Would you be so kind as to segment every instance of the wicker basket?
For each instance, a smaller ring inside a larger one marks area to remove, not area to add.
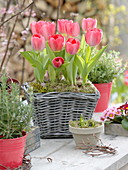
[[[96,89],[96,93],[91,94],[89,93],[82,93],[66,92],[62,92],[38,93],[34,93],[34,116],[33,120],[35,126],[39,126],[40,128],[40,134],[41,138],[58,138],[71,137],[71,133],[69,131],[69,121],[71,120],[75,120],[79,119],[80,115],[82,114],[85,119],[89,119],[92,118],[92,115],[98,100],[100,96],[99,92]],[[29,100],[29,94],[27,93],[28,87],[27,83],[22,86]]]

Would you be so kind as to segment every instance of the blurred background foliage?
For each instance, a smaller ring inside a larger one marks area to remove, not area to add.
[[[49,21],[56,21],[57,17],[57,13],[59,0],[0,0],[0,60],[1,64],[4,57],[5,59],[3,64],[3,68],[7,68],[6,69],[9,75],[17,79],[22,83],[26,81],[29,81],[33,80],[33,70],[27,61],[24,60],[20,54],[20,51],[28,50],[31,49],[30,40],[31,34],[29,26],[32,21],[44,20]],[[108,44],[108,49],[116,50],[121,52],[121,57],[123,58],[124,62],[128,62],[127,56],[128,50],[127,46],[128,42],[128,1],[124,0],[60,0],[60,13],[59,18],[71,19],[77,21],[81,24],[82,18],[87,18],[89,17],[98,19],[98,27],[102,29],[104,34],[102,44],[100,45],[104,45]],[[128,91],[123,89],[128,89],[128,86],[124,85],[123,78],[122,74],[117,80],[113,88],[113,93],[117,92],[121,99],[116,101],[124,100],[122,96],[124,92]]]

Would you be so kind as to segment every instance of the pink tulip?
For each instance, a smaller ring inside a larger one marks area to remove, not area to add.
[[[42,35],[38,34],[34,34],[31,39],[31,43],[34,50],[39,51],[43,50],[45,47],[45,39]]]
[[[63,36],[59,34],[55,34],[55,35],[50,36],[48,41],[50,48],[54,51],[59,51],[63,48],[64,44],[64,37]]]
[[[63,63],[64,65],[64,59],[61,57],[57,57],[53,59],[52,62],[52,63],[55,68],[59,68]]]
[[[74,38],[69,38],[66,42],[66,52],[72,55],[76,54],[78,50],[80,47],[80,41]]]
[[[58,28],[58,32],[62,34],[66,34],[66,25],[69,21],[65,19],[59,19],[58,22],[58,26],[57,24]]]
[[[101,29],[94,28],[94,29],[87,30],[86,34],[85,35],[85,39],[87,44],[91,46],[96,46],[100,44],[102,37],[103,34]]]
[[[80,31],[80,27],[78,23],[78,22],[73,23],[72,19],[71,21],[70,19],[65,25],[66,34],[70,36],[75,37],[79,35]]]
[[[47,22],[41,27],[40,32],[40,34],[44,36],[47,41],[49,37],[50,36],[55,34],[56,27],[54,22]]]
[[[36,33],[40,34],[40,30],[43,25],[46,24],[46,21],[40,21],[36,22],[34,21],[30,24],[30,28],[32,32],[32,34],[36,34]]]
[[[89,18],[85,19],[85,17],[82,21],[82,27],[83,31],[87,31],[88,29],[92,29],[97,27],[97,20],[95,19]]]
[[[40,34],[45,37],[45,38],[47,41],[50,35],[54,35],[55,33],[55,27],[56,27],[54,22],[39,21],[37,22],[32,22],[30,25],[30,26],[32,33],[33,34],[37,33]]]

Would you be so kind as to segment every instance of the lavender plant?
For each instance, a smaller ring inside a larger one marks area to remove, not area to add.
[[[1,138],[5,139],[9,139],[13,138],[20,137],[22,136],[22,132],[24,131],[28,132],[30,128],[30,123],[32,116],[32,105],[30,104],[27,105],[22,102],[19,95],[20,94],[19,87],[17,84],[13,83],[11,85],[11,91],[8,91],[7,84],[6,85],[7,79],[7,78],[4,73],[1,78],[0,97],[0,140]]]

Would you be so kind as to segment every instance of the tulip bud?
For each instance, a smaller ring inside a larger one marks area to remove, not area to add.
[[[85,17],[82,21],[82,29],[83,31],[87,31],[88,29],[92,29],[97,27],[97,20],[95,19],[89,18],[85,19]]]
[[[59,68],[63,63],[64,65],[64,59],[61,57],[57,57],[53,59],[52,62],[52,63],[55,68]]]
[[[66,52],[72,55],[76,54],[78,50],[80,47],[80,41],[74,38],[69,38],[66,42]]]
[[[59,51],[63,48],[64,44],[64,37],[63,36],[59,34],[55,34],[55,35],[50,36],[48,41],[50,48],[54,51]]]
[[[101,29],[94,28],[94,29],[87,30],[86,35],[85,33],[85,37],[86,43],[90,46],[96,46],[100,44],[102,37],[103,34]]]
[[[31,43],[34,50],[39,51],[43,50],[45,47],[45,38],[39,34],[34,34],[31,39]]]

